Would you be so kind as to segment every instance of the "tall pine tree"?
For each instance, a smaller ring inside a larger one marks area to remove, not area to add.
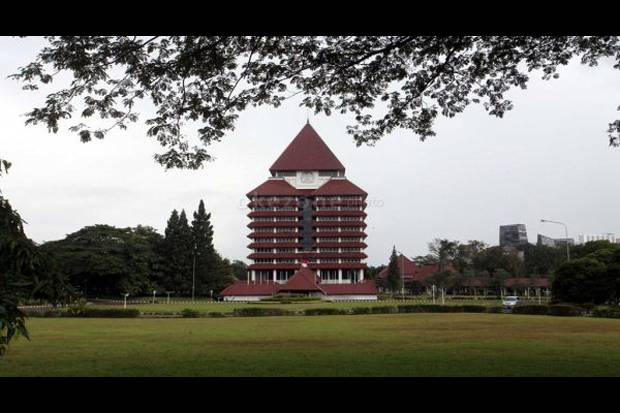
[[[397,260],[398,258],[396,250],[394,245],[390,258],[389,265],[388,264],[387,282],[388,288],[393,292],[397,292],[401,287],[401,282],[402,282]]]
[[[164,268],[164,276],[161,284],[168,291],[186,295],[191,293],[192,281],[193,238],[184,209],[180,214],[174,209],[168,221],[165,234],[163,253],[165,259]]]
[[[193,240],[195,259],[196,289],[196,294],[204,296],[209,294],[211,290],[217,290],[216,285],[218,284],[216,280],[219,272],[217,256],[213,244],[213,227],[210,221],[211,214],[206,212],[203,200],[200,201],[197,211],[193,213],[193,219],[191,228]]]

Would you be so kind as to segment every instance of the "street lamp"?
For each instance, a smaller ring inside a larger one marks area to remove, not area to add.
[[[124,309],[128,308],[127,307],[127,298],[129,295],[129,293],[125,293],[124,296]]]
[[[192,303],[194,303],[195,295],[195,275],[196,259],[197,251],[198,247],[195,243],[194,248],[193,260],[192,279]]]
[[[153,304],[155,304],[156,296],[156,292],[158,291],[154,290],[153,291]]]
[[[565,241],[566,247],[567,261],[570,261],[569,245],[568,240],[568,234],[567,225],[564,223],[556,221],[541,219],[540,222],[545,223],[551,223],[558,224],[564,226],[565,230]]]

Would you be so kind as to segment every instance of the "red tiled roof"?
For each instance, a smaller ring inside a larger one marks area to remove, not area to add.
[[[287,283],[280,286],[280,291],[303,291],[307,292],[312,291],[318,291],[323,292],[323,290],[318,286],[317,281],[317,276],[315,272],[306,267],[302,267],[297,271],[288,279]]]
[[[322,290],[328,295],[363,295],[373,295],[377,294],[377,289],[374,282],[369,280],[362,282],[358,283],[346,284],[321,284]]]
[[[251,191],[247,195],[248,197],[253,196],[271,195],[278,196],[285,196],[298,195],[299,191],[290,184],[284,179],[269,179]]]
[[[320,187],[314,191],[313,195],[325,196],[334,195],[358,195],[365,196],[368,194],[366,192],[348,180],[343,178],[332,178]]]
[[[277,293],[279,286],[277,283],[249,283],[246,281],[237,281],[237,282],[229,286],[223,290],[220,294],[224,296],[243,296],[266,295],[271,295]]]
[[[280,284],[271,282],[261,283],[242,281],[238,281],[225,289],[221,293],[222,296],[258,296],[263,295],[268,296],[280,292],[309,292],[311,291],[320,292],[326,295],[374,295],[378,293],[374,281],[368,280],[360,283],[342,284],[318,284],[319,279],[314,271],[306,267],[295,266],[300,269],[298,269],[288,280],[285,284]]]
[[[401,254],[398,257],[397,261],[399,272],[402,271],[402,277],[406,280],[411,280],[422,281],[424,280],[439,270],[438,264],[431,264],[422,266],[417,264]],[[382,278],[386,277],[388,272],[388,267],[386,267],[377,275]]]
[[[270,168],[270,172],[281,171],[323,170],[338,170],[344,172],[345,168],[313,128],[310,124],[306,124],[298,134],[291,142]]]

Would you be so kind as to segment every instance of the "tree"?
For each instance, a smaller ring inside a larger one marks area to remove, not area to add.
[[[231,264],[231,269],[233,273],[236,280],[247,280],[247,265],[242,261],[238,260],[234,260]]]
[[[455,252],[452,264],[458,273],[463,274],[472,269],[473,265],[473,261],[478,254],[485,250],[488,246],[487,244],[481,241],[471,240],[464,244],[457,243]]]
[[[547,275],[552,273],[561,264],[566,261],[566,253],[564,248],[551,247],[542,245],[527,244],[524,249],[524,260],[525,270],[527,274],[538,274]]]
[[[117,228],[106,225],[86,226],[75,233],[67,235],[64,239],[45,243],[39,248],[45,253],[54,257],[59,267],[59,272],[66,276],[74,287],[85,295],[117,296],[124,293],[137,294],[149,293],[155,286],[153,267],[157,259],[156,251],[162,238],[154,229],[148,227],[126,228]]]
[[[174,291],[178,293],[187,294],[191,293],[192,283],[192,261],[194,248],[191,229],[189,226],[184,209],[180,214],[175,210],[173,210],[167,224],[165,232],[164,245],[163,249],[165,266],[164,275],[162,283],[164,288],[168,291]]]
[[[43,124],[54,133],[59,130],[59,124],[78,112],[83,120],[96,116],[111,122],[107,127],[94,128],[81,122],[70,126],[83,142],[102,138],[114,127],[124,128],[139,119],[136,109],[138,101],[146,98],[156,107],[156,114],[145,122],[148,136],[156,138],[168,151],[154,156],[165,167],[197,168],[212,158],[205,149],[210,143],[221,140],[234,127],[240,113],[252,106],[270,105],[277,107],[293,96],[302,94],[302,105],[329,116],[334,111],[353,114],[355,122],[346,128],[358,144],[373,144],[396,128],[408,129],[424,140],[434,135],[433,125],[437,116],[454,117],[472,103],[481,104],[490,115],[501,117],[514,106],[505,94],[515,88],[526,89],[530,72],[539,71],[545,81],[559,77],[558,68],[576,57],[583,64],[595,67],[602,58],[612,58],[620,70],[620,37],[614,36],[237,36],[150,36],[47,36],[47,44],[32,62],[21,68],[11,77],[24,83],[23,89],[32,90],[68,75],[72,83],[48,95],[43,105],[29,112],[26,124]],[[609,145],[620,146],[620,119],[608,124]],[[188,123],[195,125],[200,145],[192,146],[182,127]],[[381,104],[378,116],[369,112]]]
[[[193,247],[194,247],[193,254],[195,261],[196,291],[202,295],[207,295],[212,290],[217,283],[216,278],[218,277],[217,268],[218,263],[213,243],[213,228],[210,222],[211,214],[207,214],[205,208],[204,203],[201,199],[198,208],[198,209],[193,215],[192,227],[191,227]]]
[[[34,245],[24,234],[22,220],[18,213],[12,208],[8,200],[4,198],[0,191],[0,357],[4,354],[8,345],[13,338],[20,334],[28,338],[28,332],[25,325],[25,315],[18,307],[18,297],[24,286],[20,284],[21,275],[33,267],[36,259]],[[7,172],[11,165],[8,161],[0,159],[0,176]]]
[[[388,266],[388,271],[386,279],[387,286],[393,293],[398,291],[401,287],[401,275],[398,264],[398,258],[395,247],[393,247]]]
[[[587,303],[602,304],[618,293],[610,290],[606,275],[606,266],[602,263],[592,258],[578,258],[560,266],[556,272],[552,284],[552,293],[554,298],[559,301],[577,303]]]
[[[428,245],[430,254],[438,265],[438,271],[442,272],[446,270],[449,265],[451,265],[457,256],[457,252],[459,244],[458,241],[452,241],[445,239],[436,239]]]

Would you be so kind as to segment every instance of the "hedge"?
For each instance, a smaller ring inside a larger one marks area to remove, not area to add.
[[[370,308],[372,314],[382,314],[397,313],[399,309],[395,306],[376,306]]]
[[[583,315],[584,311],[583,309],[572,305],[562,304],[558,304],[556,305],[550,305],[548,308],[548,315],[559,316],[578,316]]]
[[[481,305],[464,305],[460,307],[462,307],[462,311],[464,312],[471,313],[483,313],[487,312],[487,306]]]
[[[68,312],[64,312],[62,316],[69,317],[75,317],[98,318],[136,318],[140,316],[140,311],[136,309],[98,309],[86,308],[76,314],[72,314]]]
[[[210,312],[207,314],[209,317],[216,318],[226,317],[226,315],[224,313],[220,312]]]
[[[547,315],[549,311],[547,305],[540,305],[533,304],[529,305],[517,305],[512,308],[512,313],[517,314],[542,315]]]
[[[370,307],[352,307],[351,310],[352,314],[370,314],[371,312],[371,311]]]
[[[304,311],[304,315],[308,316],[321,315],[341,315],[349,313],[345,310],[334,308],[314,308],[312,309],[305,309]]]
[[[200,313],[199,311],[187,308],[181,311],[181,314],[183,318],[196,318],[200,317]]]
[[[488,306],[485,310],[489,313],[504,313],[505,311],[504,307],[502,306]]]
[[[620,307],[613,308],[609,307],[596,307],[592,310],[592,314],[594,317],[615,318],[620,318]]]
[[[282,316],[291,314],[292,313],[284,309],[274,308],[266,308],[255,307],[251,308],[238,308],[233,310],[233,314],[237,316],[246,316],[250,317],[255,316]]]

